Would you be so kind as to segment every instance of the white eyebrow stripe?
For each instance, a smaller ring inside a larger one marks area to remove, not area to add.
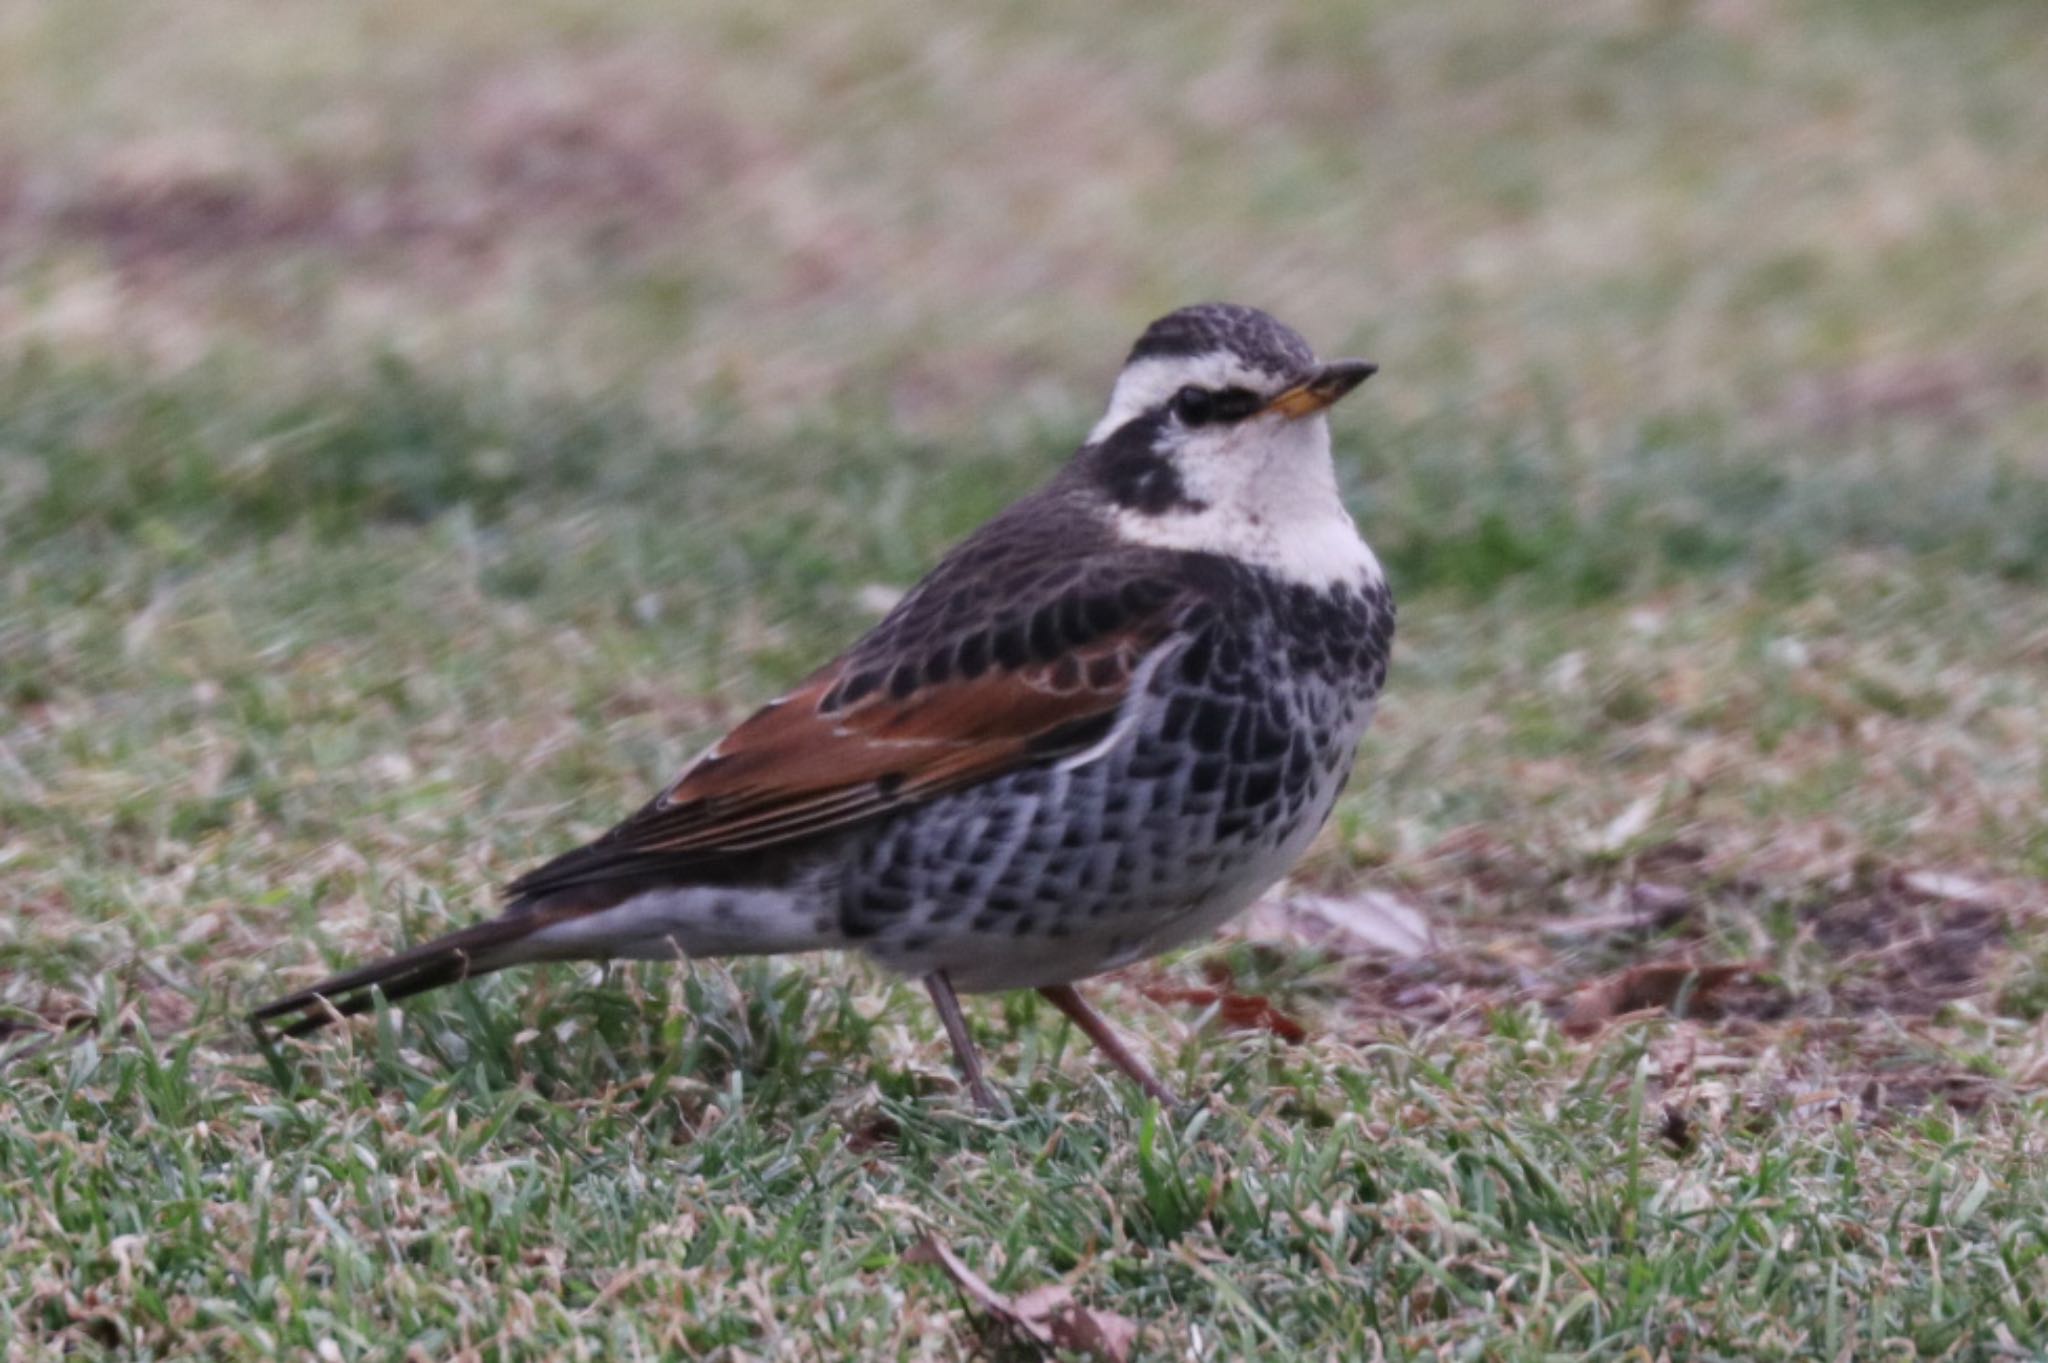
[[[1159,406],[1182,387],[1191,385],[1211,389],[1241,387],[1260,392],[1280,377],[1248,365],[1230,351],[1217,351],[1202,355],[1145,358],[1127,365],[1116,382],[1107,411],[1089,432],[1086,443],[1098,443],[1136,417]]]

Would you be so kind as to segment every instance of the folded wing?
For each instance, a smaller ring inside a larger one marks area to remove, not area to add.
[[[1074,573],[972,620],[940,601],[911,599],[855,648],[749,718],[693,763],[665,792],[597,841],[545,864],[513,883],[507,893],[528,903],[567,890],[626,879],[677,875],[825,835],[1014,769],[1079,753],[1108,734],[1153,650],[1169,646],[1190,605],[1180,589],[1159,578]]]

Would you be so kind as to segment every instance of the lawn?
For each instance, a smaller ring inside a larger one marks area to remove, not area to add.
[[[1135,1322],[1134,1358],[2025,1358],[2048,1353],[2048,62],[2048,26],[2021,0],[1855,0],[946,8],[922,0],[533,6],[0,0],[0,1342],[11,1358],[1034,1357],[1045,1349],[933,1260],[932,1241],[1006,1297],[1063,1286],[1080,1309]],[[1093,995],[1195,1105],[1156,1111],[1033,996],[968,1003],[1008,1115],[975,1112],[921,991],[849,959],[529,970],[446,991],[309,1042],[259,1046],[239,1016],[285,987],[490,912],[495,885],[626,813],[723,727],[838,648],[959,535],[1055,469],[1093,419],[1128,340],[1157,312],[1207,296],[1257,303],[1382,370],[1335,421],[1346,490],[1403,603],[1389,696],[1333,823],[1285,888],[1225,938],[1100,983]]]

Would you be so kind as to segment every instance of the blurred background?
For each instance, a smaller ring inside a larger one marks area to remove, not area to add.
[[[819,9],[773,4],[125,4],[0,7],[0,521],[5,537],[3,852],[32,912],[7,928],[37,988],[166,938],[203,973],[213,932],[268,955],[291,920],[341,944],[383,939],[395,894],[448,895],[459,918],[517,863],[606,823],[742,707],[834,650],[953,539],[1060,465],[1146,319],[1197,298],[1268,306],[1329,353],[1373,356],[1383,373],[1337,423],[1342,477],[1406,604],[1394,695],[1326,864],[1435,876],[1427,850],[1479,824],[1546,865],[1624,815],[1622,842],[1690,831],[1738,859],[1920,855],[2041,874],[2043,575],[2048,566],[2048,32],[2026,4],[1675,2],[1183,6],[977,12],[883,0]]]
[[[388,940],[399,904],[465,919],[518,864],[603,826],[749,703],[829,655],[965,530],[1055,469],[1095,414],[1130,338],[1155,314],[1204,297],[1257,303],[1384,372],[1336,424],[1347,493],[1405,603],[1400,661],[1361,779],[1305,875],[1346,886],[1374,867],[1444,922],[1514,920],[1559,907],[1559,880],[1650,846],[1795,887],[1883,858],[2040,876],[2048,546],[2048,33],[2025,4],[1670,2],[1193,6],[975,13],[917,4],[268,5],[76,3],[0,7],[0,698],[0,856],[9,861],[8,995],[96,998],[103,964],[160,951],[173,1012],[219,999],[235,960],[293,967]],[[1518,869],[1475,880],[1473,856]]]
[[[758,439],[849,416],[897,438],[941,439],[961,462],[1083,416],[1144,321],[1191,298],[1242,297],[1284,314],[1327,350],[1368,349],[1388,366],[1375,417],[1394,436],[1458,422],[1428,443],[1491,443],[1575,475],[1684,441],[1709,461],[1739,448],[1855,455],[1878,423],[1909,439],[1967,419],[1982,445],[2017,445],[2045,385],[2038,339],[2048,214],[2039,29],[2027,5],[1728,1],[1495,5],[1172,6],[969,15],[884,0],[837,6],[599,4],[260,6],[213,0],[159,9],[91,1],[0,10],[4,335],[10,359],[260,393],[272,407],[399,371],[423,388],[497,401],[619,404],[683,447],[716,434]],[[554,469],[512,451],[503,480],[605,476],[597,449]]]
[[[1230,980],[1313,1022],[1307,1045],[1212,1030],[1187,1066],[1228,1124],[1280,1101],[1378,1124],[1331,1126],[1337,1231],[1361,1187],[1446,1200],[1425,1115],[1465,1101],[1534,1121],[1499,1165],[1565,1170],[1515,1204],[1549,1241],[1478,1219],[1413,1257],[1427,1266],[1476,1239],[1608,1272],[1607,1172],[1643,1157],[1619,1091],[1694,1094],[1691,1060],[1589,1041],[1607,1016],[1678,1001],[1734,1021],[1710,1036],[1723,1106],[1682,1106],[1677,1126],[1819,1090],[1865,1110],[2026,1091],[2048,1073],[2048,900],[2048,22],[2024,0],[1640,0],[948,6],[929,2],[0,0],[0,1037],[101,1025],[110,1109],[65,1049],[6,1071],[36,1137],[0,1156],[2,1220],[47,1231],[0,1254],[53,1333],[97,1330],[84,1300],[148,1257],[234,1319],[214,1238],[260,1205],[308,1276],[292,1345],[501,1320],[500,1262],[587,1303],[620,1255],[668,1253],[663,1207],[740,1205],[825,1256],[817,1281],[858,1288],[894,1223],[840,1241],[819,1210],[919,1203],[986,1252],[1124,1235],[1058,1219],[1108,1205],[1163,1247],[1186,1229],[1167,1174],[1082,1165],[1082,1127],[1059,1127],[1028,1174],[1113,1190],[1048,1200],[950,1152],[958,1130],[917,1105],[949,1084],[944,1042],[903,988],[846,961],[694,972],[528,972],[426,1001],[371,1067],[336,1046],[308,1089],[223,1036],[233,1011],[343,961],[478,917],[510,874],[605,827],[750,706],[845,644],[962,533],[1055,470],[1096,415],[1129,342],[1154,315],[1202,298],[1254,303],[1382,372],[1334,421],[1345,490],[1403,605],[1391,688],[1350,793],[1289,893],[1351,908],[1282,916],[1103,993],[1148,1047],[1194,1046],[1189,987]],[[1252,1213],[1185,1281],[1169,1252],[1113,1280],[1128,1308],[1177,1316],[1224,1275],[1268,1316],[1195,1313],[1209,1337],[1357,1357],[1363,1311],[1469,1344],[1477,1315],[1410,1313],[1437,1288],[1397,1254],[1349,1288]],[[440,1104],[461,1129],[476,1238],[423,1268],[355,1253],[268,1162],[288,1150],[368,1245],[387,1233],[353,1149],[440,1187],[435,1140],[378,1142]],[[1747,1272],[1712,1270],[1729,1295],[1689,1304],[1603,1285],[1600,1309],[1488,1319],[1547,1348],[1610,1319],[1723,1332],[1726,1356],[1765,1356]],[[1870,1297],[1869,1330],[1947,1348],[2021,1270],[1995,1254]],[[980,1012],[992,1063],[1039,1107],[1095,1100],[1058,1075],[1057,1021],[1018,1000]],[[618,1300],[683,1311],[676,1338],[761,1340],[781,1315],[731,1247],[731,1280],[693,1309],[658,1276]],[[1918,1273],[1919,1235],[1856,1201],[1839,1283]],[[882,1196],[822,1200],[783,1174],[838,1146],[835,1123],[902,1146],[903,1162],[826,1169]],[[1955,1223],[2039,1210],[2038,1183],[2000,1174]],[[174,1184],[167,1148],[191,1171],[189,1224],[120,1202]],[[1255,1188],[1270,1147],[1228,1137],[1214,1187]],[[924,1329],[871,1293],[842,1301],[846,1332]],[[1719,1244],[1717,1222],[1654,1223],[1651,1248]],[[556,1170],[532,1202],[493,1183],[526,1159]],[[1793,1166],[1827,1143],[1789,1125],[1759,1136]],[[194,1338],[140,1309],[112,1316],[168,1350]],[[149,1233],[114,1259],[65,1256],[128,1223]],[[1884,1184],[1914,1216],[1924,1194],[1917,1152]],[[171,1069],[123,1041],[140,1030],[184,1048]],[[1728,1223],[1729,1263],[1777,1237]]]

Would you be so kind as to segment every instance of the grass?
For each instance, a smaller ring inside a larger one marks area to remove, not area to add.
[[[1659,1139],[1648,1048],[1634,1040],[1588,1057],[1524,1013],[1485,1037],[1399,1041],[1353,1051],[1320,1043],[1297,1057],[1225,1041],[1196,1061],[1232,1096],[1189,1118],[1134,1110],[1117,1088],[1039,1074],[1017,1086],[1020,1117],[984,1124],[871,1061],[858,1043],[883,1027],[842,1002],[809,1008],[801,979],[751,971],[744,1015],[724,987],[678,988],[676,998],[557,999],[529,1021],[492,1005],[469,1010],[460,1058],[412,1052],[393,1028],[369,1034],[330,1087],[276,1082],[257,1065],[209,1066],[193,1046],[130,1038],[115,1055],[81,1042],[38,1096],[67,1142],[5,1137],[10,1168],[36,1174],[67,1248],[46,1265],[23,1324],[28,1330],[255,1354],[334,1341],[344,1351],[484,1349],[543,1340],[553,1353],[739,1348],[858,1354],[951,1353],[946,1292],[894,1261],[924,1228],[970,1240],[998,1288],[1078,1274],[1090,1299],[1222,1357],[1279,1345],[1334,1353],[1464,1347],[1479,1321],[1514,1353],[1662,1351],[1751,1356],[1925,1354],[2038,1337],[2040,1160],[2002,1126],[1933,1113],[1883,1129],[1796,1110],[1736,1114],[1682,1155]],[[1897,1165],[1938,1171],[1909,1187],[1872,1172]],[[880,1144],[849,1143],[848,1130],[887,1133]]]
[[[2030,1357],[2048,1348],[2044,1199],[2048,866],[2048,459],[2040,27],[2021,4],[1174,8],[981,16],[873,0],[822,17],[773,4],[267,11],[205,0],[169,30],[115,4],[0,12],[0,1239],[0,1335],[10,1356],[1029,1357],[909,1249],[933,1234],[1005,1293],[1055,1283],[1142,1324],[1139,1357]],[[962,532],[1057,466],[1135,327],[1174,302],[1217,294],[1262,303],[1385,370],[1337,422],[1345,486],[1404,603],[1394,680],[1356,781],[1294,889],[1417,908],[1436,934],[1426,955],[1386,956],[1298,910],[1100,987],[1099,995],[1199,1106],[1153,1112],[1030,997],[969,1006],[1012,1115],[976,1117],[918,991],[846,960],[528,972],[450,991],[311,1047],[259,1048],[239,1011],[330,964],[472,919],[506,877],[623,813],[749,705],[814,666]],[[1307,1023],[1298,1045],[1173,997],[1219,985]]]

